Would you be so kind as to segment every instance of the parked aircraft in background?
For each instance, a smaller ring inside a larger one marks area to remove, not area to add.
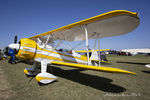
[[[150,54],[150,49],[148,48],[144,48],[146,49],[124,49],[120,51],[124,52],[128,52],[132,54],[132,55],[141,54]]]

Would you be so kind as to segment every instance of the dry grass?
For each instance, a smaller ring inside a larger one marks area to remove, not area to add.
[[[62,66],[53,66],[53,74],[57,76],[58,77],[58,81],[48,85],[43,86],[39,86],[35,79],[36,78],[28,78],[24,75],[23,70],[26,67],[32,66],[26,64],[20,63],[12,65],[7,63],[7,61],[1,61],[0,63],[1,69],[3,69],[5,75],[11,89],[13,92],[14,90],[17,95],[15,95],[10,98],[6,98],[6,100],[10,100],[8,99],[15,100],[119,100],[117,99],[124,100],[135,100],[133,99],[140,100],[149,100],[150,98],[150,69],[146,68],[144,65],[148,63],[150,63],[150,57],[138,56],[124,57],[126,56],[108,56],[108,60],[112,61],[112,65],[104,65],[107,66],[120,68],[138,73],[136,74],[138,75],[119,74],[113,73],[108,73],[90,70],[85,70],[81,69]]]
[[[1,65],[0,67],[0,99],[7,99],[12,97],[16,95],[15,91],[12,90],[8,82],[5,77],[3,70],[1,69]]]

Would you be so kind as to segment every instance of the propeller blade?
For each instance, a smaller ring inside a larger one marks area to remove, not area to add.
[[[17,35],[15,35],[14,42],[15,43],[17,43]]]

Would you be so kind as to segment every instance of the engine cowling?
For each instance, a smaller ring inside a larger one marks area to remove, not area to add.
[[[35,56],[37,48],[37,46],[36,42],[30,39],[26,38],[22,39],[19,41],[20,47],[18,52],[16,56],[18,59],[27,60],[33,60],[33,59]]]

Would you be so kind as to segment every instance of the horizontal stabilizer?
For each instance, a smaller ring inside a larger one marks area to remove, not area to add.
[[[74,67],[87,69],[96,70],[102,71],[111,72],[124,73],[132,74],[136,74],[136,73],[124,70],[121,69],[108,67],[96,66],[85,65],[81,64],[69,63],[63,62],[53,61],[50,63],[60,65],[70,66]]]

